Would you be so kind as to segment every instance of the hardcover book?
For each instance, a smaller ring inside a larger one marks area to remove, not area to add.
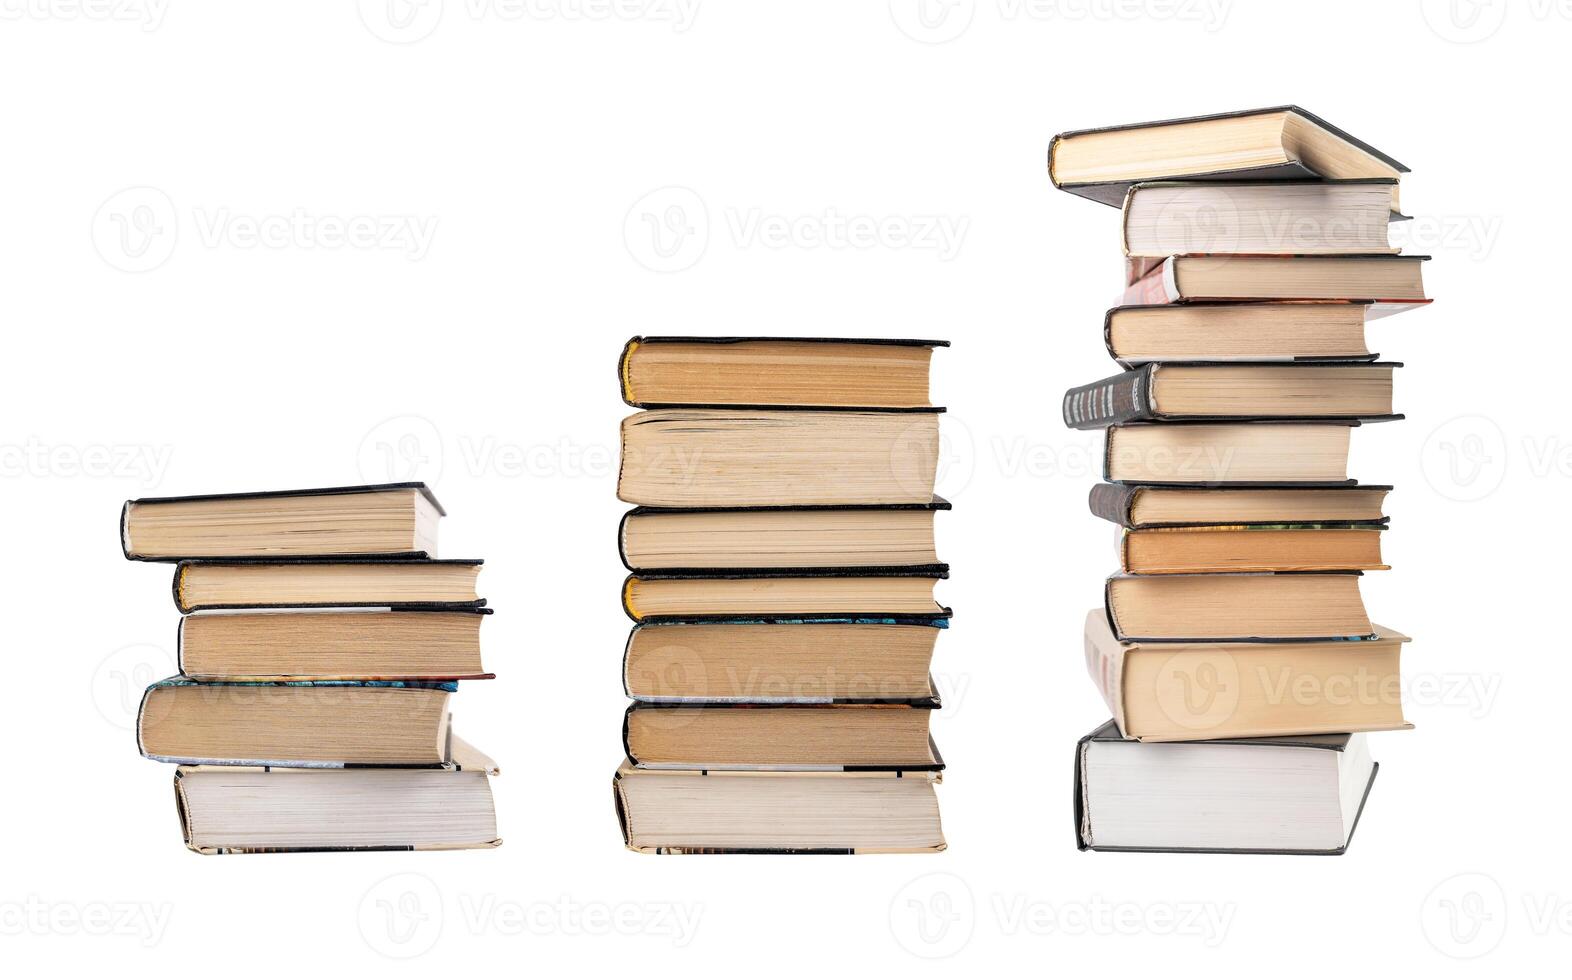
[[[1382,178],[1394,181],[1410,168],[1298,106],[1286,105],[1259,109],[1188,117],[1060,133],[1050,141],[1048,171],[1054,187],[1118,208],[1133,183],[1152,180],[1237,181]],[[1391,211],[1399,211],[1397,185],[1393,184]]]
[[[426,558],[435,556],[438,522],[445,512],[425,483],[414,482],[310,489],[134,499],[125,502],[120,519],[122,550],[129,560],[175,561],[179,559],[349,555]]]
[[[827,854],[928,853],[945,850],[936,791],[938,772],[759,772],[639,769],[626,761],[617,770],[613,782],[616,811],[625,846],[636,852],[656,854]]]
[[[619,554],[629,571],[654,570],[672,571],[711,569],[924,566],[939,564],[935,539],[935,514],[952,506],[937,495],[924,504],[731,508],[635,508],[625,513],[618,531]]]
[[[1156,259],[1129,258],[1126,263],[1126,287],[1120,301],[1123,306],[1222,301],[1342,301],[1368,304],[1367,319],[1395,314],[1431,302],[1425,295],[1420,268],[1430,257],[1386,254],[1335,255],[1223,254],[1191,253]]]
[[[1373,625],[1373,637],[1362,640],[1317,640],[1274,643],[1207,642],[1171,643],[1121,642],[1110,629],[1104,609],[1088,613],[1084,633],[1087,669],[1125,738],[1149,741],[1186,741],[1232,737],[1254,737],[1405,729],[1413,727],[1403,717],[1400,666],[1401,647],[1409,638],[1387,628]]]
[[[197,683],[181,676],[151,684],[144,694],[138,714],[137,732],[139,752],[155,761],[185,764],[338,768],[369,766],[441,767],[450,761],[448,697],[458,686],[451,682],[353,681]]]
[[[440,768],[313,769],[221,766],[178,766],[173,780],[184,843],[193,851],[206,855],[340,851],[417,851],[499,847],[500,842],[489,778],[499,771],[490,759],[454,737],[450,763]]]
[[[948,577],[947,565],[872,569],[746,569],[698,573],[647,572],[631,574],[625,581],[622,594],[625,613],[636,622],[689,621],[748,619],[894,618],[908,621],[950,617],[952,612],[933,598],[935,583]]]
[[[1289,363],[1200,363],[1178,364],[1149,363],[1102,380],[1067,390],[1062,403],[1063,420],[1069,428],[1094,429],[1114,424],[1149,421],[1326,420],[1374,422],[1402,418],[1392,412],[1394,371],[1401,364],[1373,362],[1342,364],[1297,362]]]
[[[1114,306],[1104,318],[1104,343],[1110,355],[1125,369],[1147,362],[1294,361],[1374,361],[1379,356],[1369,350],[1365,325],[1373,303],[1347,301],[1291,302],[1253,301]]]
[[[631,338],[619,359],[618,372],[625,403],[637,408],[712,407],[722,406],[879,409],[896,411],[929,409],[929,367],[933,348],[949,346],[947,341],[864,339],[747,337],[664,337]]]
[[[891,702],[928,703],[938,698],[929,671],[938,632],[947,627],[947,620],[916,623],[864,619],[781,623],[746,622],[642,624],[630,631],[623,658],[624,693],[634,700],[655,703],[868,703]]]
[[[397,680],[418,681],[492,678],[481,665],[480,628],[490,609],[406,608],[280,609],[195,613],[182,618],[177,636],[178,662],[182,675],[195,680]]]
[[[940,706],[936,698],[923,702],[859,704],[631,704],[624,717],[623,736],[625,755],[636,767],[647,769],[851,771],[939,771],[944,765],[929,734],[930,713]]]
[[[172,587],[176,606],[183,613],[217,609],[337,607],[446,608],[481,608],[486,602],[476,593],[476,581],[483,562],[477,559],[394,559],[371,557],[307,558],[266,558],[180,561],[176,568]]]
[[[1351,483],[1308,487],[1296,484],[1263,484],[1247,487],[1188,487],[1100,483],[1092,486],[1087,500],[1092,514],[1122,527],[1134,529],[1198,526],[1265,526],[1285,524],[1345,523],[1358,526],[1385,525],[1384,500],[1393,487]]]
[[[1171,743],[1125,741],[1111,720],[1081,739],[1076,746],[1073,805],[1077,846],[1080,850],[1341,855],[1347,850],[1378,770],[1363,734],[1333,734]]]
[[[623,420],[618,497],[629,503],[654,507],[763,507],[767,506],[928,504],[933,498],[939,454],[939,410],[908,412],[832,410],[664,409],[637,413]]]

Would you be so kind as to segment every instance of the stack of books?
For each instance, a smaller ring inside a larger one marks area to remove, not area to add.
[[[934,496],[941,411],[929,403],[929,365],[939,341],[651,337],[631,339],[618,362],[623,399],[641,411],[623,420],[619,498],[636,506],[622,518],[618,543],[627,569],[622,605],[634,624],[624,652],[624,761],[613,778],[617,813],[627,847],[645,853],[823,853],[930,852],[945,848],[935,791],[944,764],[929,735],[929,718],[940,702],[929,671],[936,640],[951,614],[934,599],[934,586],[948,575],[936,552],[934,515],[950,505]]]
[[[1393,419],[1393,363],[1381,361],[1366,345],[1366,321],[1424,304],[1420,256],[1403,256],[1389,244],[1388,223],[1397,217],[1400,163],[1297,107],[1285,107],[1062,134],[1053,140],[1048,167],[1055,186],[1122,209],[1127,290],[1103,323],[1105,344],[1125,373],[1067,392],[1062,407],[1067,426],[1106,429],[1104,482],[1090,492],[1091,511],[1119,527],[1119,570],[1105,582],[1105,604],[1085,619],[1087,665],[1114,716],[1076,747],[1076,838],[1081,849],[1342,853],[1351,837],[1377,770],[1360,733],[1404,728],[1398,659],[1406,636],[1370,621],[1359,591],[1362,572],[1381,569],[1387,486],[1359,485],[1346,473],[1351,432],[1362,423]]]
[[[126,502],[120,524],[124,556],[137,561],[175,562],[173,595],[182,617],[177,638],[180,675],[152,684],[144,694],[137,723],[138,748],[146,758],[177,765],[174,788],[186,846],[203,854],[338,850],[412,850],[490,847],[500,844],[489,780],[496,765],[450,732],[449,700],[460,679],[489,679],[480,662],[480,626],[489,610],[475,590],[480,560],[436,560],[437,525],[444,511],[424,483],[406,483],[290,491],[141,499]]]

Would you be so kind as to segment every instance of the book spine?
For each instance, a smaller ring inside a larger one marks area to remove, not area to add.
[[[1102,649],[1088,632],[1083,637],[1087,670],[1122,733],[1126,729],[1122,698],[1122,685],[1123,647],[1116,642],[1108,649]]]
[[[1125,528],[1133,527],[1132,512],[1135,497],[1140,488],[1106,483],[1097,483],[1091,488],[1088,498],[1089,510],[1096,516]]]
[[[641,345],[643,338],[636,336],[627,341],[618,359],[617,370],[620,393],[625,404],[636,408],[641,407],[635,400],[631,382],[630,366],[632,353]]]
[[[1165,305],[1176,302],[1180,299],[1173,277],[1173,258],[1168,258],[1149,270],[1141,272],[1142,267],[1131,264],[1131,270],[1140,274],[1131,277],[1122,295],[1120,305]]]
[[[1153,364],[1145,366],[1067,391],[1063,399],[1062,413],[1065,426],[1075,429],[1094,429],[1131,421],[1148,421],[1157,417],[1150,398],[1151,381],[1156,368]]]

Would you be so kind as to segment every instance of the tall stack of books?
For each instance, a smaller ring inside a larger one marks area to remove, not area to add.
[[[935,643],[951,612],[934,601],[934,586],[948,574],[936,553],[934,517],[950,505],[934,496],[941,410],[929,403],[929,364],[937,341],[653,337],[630,340],[618,364],[624,401],[641,411],[623,420],[619,498],[636,506],[622,519],[618,542],[628,575],[621,599],[634,625],[624,652],[624,761],[613,778],[617,813],[627,847],[645,853],[848,853],[937,851],[945,847],[935,789],[943,764],[929,734],[929,718],[940,702],[929,671]]]
[[[1285,107],[1062,134],[1053,140],[1048,167],[1055,186],[1122,210],[1127,289],[1103,324],[1106,347],[1125,373],[1067,392],[1062,407],[1067,426],[1106,429],[1105,481],[1089,495],[1092,513],[1119,526],[1119,569],[1105,584],[1105,604],[1085,619],[1087,664],[1114,717],[1076,747],[1076,840],[1081,849],[1342,853],[1351,837],[1377,770],[1360,733],[1405,728],[1400,695],[1401,633],[1370,622],[1360,594],[1361,572],[1381,569],[1387,486],[1359,485],[1346,474],[1351,432],[1362,423],[1393,419],[1393,369],[1367,348],[1366,321],[1424,304],[1420,256],[1402,256],[1389,244],[1388,225],[1398,212],[1398,177],[1407,167],[1301,109]]]
[[[203,854],[338,850],[412,850],[490,847],[499,844],[489,777],[498,771],[491,761],[451,733],[448,705],[460,679],[490,679],[480,664],[480,626],[489,610],[475,590],[481,561],[435,559],[440,505],[424,483],[406,483],[307,490],[141,499],[126,502],[121,515],[122,548],[129,560],[175,563],[173,594],[179,612],[178,675],[151,685],[143,697],[137,725],[138,748],[146,758],[177,765],[174,787],[186,846]]]

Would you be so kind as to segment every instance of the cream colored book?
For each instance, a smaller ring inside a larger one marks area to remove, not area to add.
[[[1408,729],[1403,713],[1400,656],[1408,637],[1384,627],[1374,625],[1372,637],[1363,640],[1315,641],[1276,643],[1193,642],[1180,643],[1120,642],[1114,635],[1103,609],[1088,612],[1084,633],[1087,668],[1125,737],[1138,740],[1177,741]]]
[[[937,852],[946,849],[935,788],[939,778],[913,773],[720,772],[691,770],[653,771],[640,769],[625,761],[614,775],[615,804],[626,847],[637,852],[657,854],[780,853],[856,854]]]
[[[368,850],[440,850],[495,847],[501,844],[489,778],[499,772],[494,762],[455,737],[449,766],[429,769],[305,769],[216,766],[179,766],[175,776],[177,806],[186,845],[201,854],[222,854]]]
[[[438,522],[445,512],[424,482],[140,499],[126,501],[121,516],[122,547],[127,558],[154,561],[203,558],[357,555],[435,557]]]

